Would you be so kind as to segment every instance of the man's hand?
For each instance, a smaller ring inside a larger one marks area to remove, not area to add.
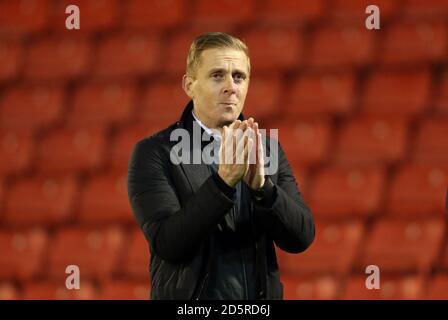
[[[255,140],[256,140],[254,148],[251,148],[249,155],[249,159],[255,159],[255,163],[250,163],[249,168],[245,176],[244,175],[244,180],[249,187],[254,190],[261,188],[265,182],[264,159],[264,153],[262,141],[257,122],[254,122],[254,118],[250,118],[247,122],[248,128],[252,129],[254,133]]]
[[[248,128],[248,123],[237,120],[228,127],[226,126],[223,127],[220,151],[219,156],[220,163],[219,165],[218,174],[229,186],[234,187],[247,173],[249,169],[249,153],[255,141],[250,136],[250,134],[244,134]],[[249,128],[249,133],[253,129]]]

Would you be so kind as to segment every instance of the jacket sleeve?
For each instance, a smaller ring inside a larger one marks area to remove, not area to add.
[[[128,180],[128,190],[129,198],[135,217],[151,247],[151,251],[163,259],[176,263],[186,260],[197,250],[213,228],[234,204],[234,199],[230,199],[219,187],[214,177],[210,176],[203,184],[181,208],[176,191],[171,178],[172,172],[169,153],[163,152],[162,143],[153,137],[142,141],[136,144],[129,163]]]
[[[274,186],[274,199],[268,204],[257,202],[254,205],[256,214],[262,226],[275,242],[278,247],[285,251],[292,253],[298,253],[307,249],[314,240],[315,230],[312,214],[298,190],[297,184],[285,155],[280,145],[278,147],[278,159],[279,163],[278,172],[278,178],[277,182]]]

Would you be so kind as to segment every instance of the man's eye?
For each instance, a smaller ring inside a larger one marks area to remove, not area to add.
[[[219,73],[214,73],[216,74],[212,74],[212,77],[215,79],[220,79],[224,76],[223,75]]]
[[[245,76],[241,74],[236,74],[233,76],[234,80],[234,81],[239,82],[243,81],[245,78]]]

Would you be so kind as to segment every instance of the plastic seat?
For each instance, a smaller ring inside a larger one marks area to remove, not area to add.
[[[415,142],[415,148],[413,153],[413,157],[416,162],[421,162],[448,163],[448,138],[448,117],[432,118],[426,119],[421,123]]]
[[[112,77],[131,77],[147,75],[155,71],[160,63],[159,59],[160,49],[160,42],[154,34],[139,34],[133,33],[131,34],[120,34],[104,38],[99,44],[98,51],[98,59],[94,69],[95,76],[107,78]]]
[[[303,61],[303,45],[302,36],[296,28],[286,27],[276,27],[252,29],[242,34],[241,38],[244,39],[249,48],[251,57],[251,69],[257,72],[275,72],[295,69]]]
[[[48,126],[56,122],[62,111],[64,94],[61,87],[50,85],[19,85],[6,90],[0,102],[0,127],[7,129],[19,130],[24,128],[29,129]]]
[[[332,19],[341,22],[355,22],[359,25],[364,26],[367,15],[365,12],[368,6],[374,4],[380,8],[380,13],[381,23],[390,19],[400,9],[398,1],[382,0],[378,0],[373,3],[367,0],[337,0],[332,3],[331,11],[329,10]]]
[[[90,45],[85,37],[72,35],[68,37],[41,38],[32,43],[29,49],[26,62],[27,66],[24,70],[26,78],[33,80],[68,80],[80,77],[88,71],[91,55],[92,57]]]
[[[446,17],[448,13],[448,3],[444,0],[427,0],[429,1],[421,0],[408,0],[403,8],[403,14],[411,18],[424,19],[433,19],[431,20],[439,19],[443,21]]]
[[[181,81],[180,79],[176,81],[164,81],[153,83],[146,88],[142,101],[142,108],[139,117],[142,121],[153,122],[157,119],[158,122],[165,122],[165,127],[166,127],[179,119],[186,105],[190,99],[183,90],[181,85]]]
[[[427,295],[425,297],[426,299],[437,300],[447,300],[448,298],[448,274],[444,273],[440,274],[438,274],[432,278],[429,282],[429,287]]]
[[[363,66],[371,63],[374,51],[374,34],[363,25],[353,25],[355,24],[339,25],[335,24],[318,28],[312,39],[308,63],[311,67],[318,68],[326,68],[333,67],[346,68]]]
[[[435,100],[436,112],[439,114],[448,115],[448,72],[445,72],[438,86],[438,90],[436,94],[436,102]]]
[[[421,299],[424,291],[424,279],[417,275],[405,275],[389,276],[381,274],[380,277],[380,289],[368,289],[366,286],[366,280],[369,274],[365,274],[365,276],[352,276],[347,282],[345,290],[342,296],[342,299],[349,300],[412,300]]]
[[[186,4],[184,0],[170,0],[166,1],[150,0],[151,1],[143,0],[131,0],[126,3],[125,28],[163,28],[174,27],[183,22],[186,13],[184,12],[186,8]]]
[[[313,212],[316,216],[323,217],[327,219],[343,219],[349,217],[365,218],[373,214],[378,211],[382,202],[382,197],[385,186],[385,174],[384,169],[378,166],[374,166],[365,168],[341,167],[328,167],[317,173],[314,177],[309,198],[309,204]]]
[[[40,32],[47,24],[50,5],[48,0],[43,0],[38,2],[30,1],[31,2],[21,1],[0,1],[0,35],[19,36]]]
[[[65,272],[67,266],[71,265],[75,265],[79,267],[83,279],[92,279],[103,280],[110,277],[117,267],[124,241],[124,233],[117,227],[100,228],[96,229],[92,228],[85,228],[73,227],[65,229],[58,229],[49,248],[48,267],[47,271],[48,275],[51,279],[64,279],[68,276]]]
[[[123,267],[122,271],[126,278],[130,278],[143,281],[144,280],[148,281],[149,277],[149,270],[150,252],[149,245],[143,234],[142,230],[136,227],[131,233],[128,249],[126,251],[124,258]]]
[[[64,173],[77,172],[85,170],[94,170],[100,168],[103,164],[105,155],[106,141],[105,132],[104,128],[98,127],[93,128],[64,128],[48,133],[42,140],[38,153],[38,168],[41,173]]]
[[[260,15],[261,20],[270,24],[302,24],[308,22],[316,21],[323,16],[326,6],[324,1],[320,0],[311,2],[304,0],[291,0],[281,1],[269,0],[262,4]]]
[[[192,21],[196,24],[212,24],[221,26],[224,25],[233,25],[239,23],[247,23],[250,19],[256,17],[254,16],[256,2],[254,0],[250,0],[238,3],[230,0],[218,0],[214,1],[202,0],[198,0],[193,8]]]
[[[92,125],[105,125],[125,122],[130,119],[133,109],[133,105],[136,93],[134,88],[131,83],[91,83],[80,86],[74,95],[73,108],[67,117],[70,124],[75,126]]]
[[[23,178],[10,186],[8,191],[4,209],[4,220],[8,225],[17,226],[36,226],[60,224],[68,221],[73,214],[72,207],[75,203],[78,192],[78,186],[77,182],[74,178],[69,176],[61,177],[42,176],[33,178]]]
[[[9,174],[14,174],[22,172],[31,166],[32,153],[34,150],[34,144],[32,132],[26,130],[22,131],[4,130],[0,130],[0,154],[2,155],[0,158],[0,176],[5,176]]]
[[[404,116],[410,116],[420,114],[425,111],[429,101],[431,85],[431,74],[425,70],[419,71],[410,71],[402,72],[390,71],[376,72],[372,74],[367,83],[364,96],[362,98],[362,109],[365,113],[372,114],[397,115]]]
[[[281,281],[284,287],[284,300],[328,300],[337,299],[340,287],[340,281],[335,277],[322,275],[324,276],[300,277],[292,277],[282,276]]]
[[[380,269],[382,273],[415,272],[426,274],[430,271],[436,260],[441,249],[445,226],[442,220],[429,218],[425,217],[424,220],[407,219],[409,220],[385,218],[375,223],[366,244],[361,252],[361,256],[357,261],[356,265],[358,269],[363,270],[369,265],[377,265]]]
[[[408,121],[403,118],[379,116],[361,116],[353,118],[343,125],[336,139],[336,144],[335,161],[338,163],[350,164],[352,165],[390,163],[397,161],[403,158],[406,153],[408,129],[407,125]]]
[[[68,289],[65,285],[65,280],[57,281],[34,281],[25,283],[23,287],[23,299],[26,300],[93,300],[97,298],[98,292],[92,282],[83,279],[81,269],[80,274],[80,289]],[[68,277],[65,273],[65,268],[63,268],[61,273]]]
[[[387,199],[387,210],[391,215],[398,216],[412,216],[424,218],[430,216],[442,216],[446,214],[445,203],[448,181],[448,166],[445,162],[444,164],[411,164],[401,167],[392,178]]]
[[[168,126],[163,123],[139,122],[120,128],[111,143],[110,165],[112,170],[124,172],[127,170],[132,151],[137,142],[152,135]]]
[[[47,249],[47,234],[41,229],[25,230],[21,231],[5,230],[4,229],[0,231],[0,250],[2,253],[0,256],[0,279],[11,280],[27,280],[32,278],[41,274],[44,261],[44,256]]]
[[[414,22],[408,23],[404,22],[393,26],[387,34],[381,50],[380,59],[382,63],[391,65],[404,64],[412,65],[418,63],[434,63],[443,62],[446,55],[446,48],[448,44],[448,31],[444,23],[440,22],[433,23],[423,22],[416,23]]]
[[[302,115],[337,114],[346,115],[352,110],[354,102],[355,79],[352,73],[338,73],[336,74],[304,74],[293,80],[291,86],[286,94],[286,106],[288,114]]]
[[[2,65],[0,67],[0,82],[7,81],[12,79],[16,77],[19,73],[21,69],[23,63],[22,58],[23,54],[23,50],[20,42],[16,41],[9,41],[2,39],[2,43],[0,43],[0,61],[2,61]]]
[[[119,280],[108,280],[101,284],[100,294],[98,299],[103,300],[148,300],[150,296],[150,287],[148,281]]]
[[[290,164],[308,166],[320,163],[326,159],[331,137],[331,127],[328,121],[324,119],[309,118],[309,119],[302,118],[295,120],[292,117],[291,119],[273,123],[267,128],[272,129],[278,129],[278,138]]]
[[[279,264],[282,275],[286,276],[313,275],[336,275],[340,276],[349,274],[363,234],[363,226],[361,222],[357,221],[341,222],[337,223],[321,222],[319,220],[316,224],[316,237],[313,243],[309,249],[299,254],[290,254],[278,249]]]
[[[88,0],[79,0],[75,3],[69,0],[61,0],[54,2],[52,8],[52,17],[51,21],[52,31],[64,33],[68,36],[73,32],[91,34],[95,32],[107,31],[112,29],[117,26],[121,12],[121,7],[119,1],[115,0],[90,1]],[[64,12],[68,6],[74,4],[78,6],[80,10],[80,29],[70,30],[66,29],[66,25],[65,25],[68,14]]]
[[[261,119],[268,119],[279,114],[280,112],[279,108],[280,108],[279,102],[281,97],[282,89],[282,82],[279,74],[273,73],[275,74],[269,74],[265,76],[256,76],[250,80],[250,87],[247,94],[243,112],[246,119],[252,116],[257,122]]]
[[[126,172],[112,172],[104,175],[95,175],[84,185],[80,194],[80,204],[78,216],[79,221],[84,224],[95,225],[103,225],[113,223],[136,223],[130,207],[127,192],[127,177]]]
[[[21,298],[21,295],[17,287],[11,282],[0,282],[0,300],[17,300]]]

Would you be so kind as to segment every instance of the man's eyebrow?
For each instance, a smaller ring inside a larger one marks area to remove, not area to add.
[[[218,72],[226,73],[227,71],[226,69],[222,68],[214,68],[209,71],[209,74],[212,74]],[[239,73],[245,75],[247,75],[247,73],[239,69],[234,69],[233,73]]]

